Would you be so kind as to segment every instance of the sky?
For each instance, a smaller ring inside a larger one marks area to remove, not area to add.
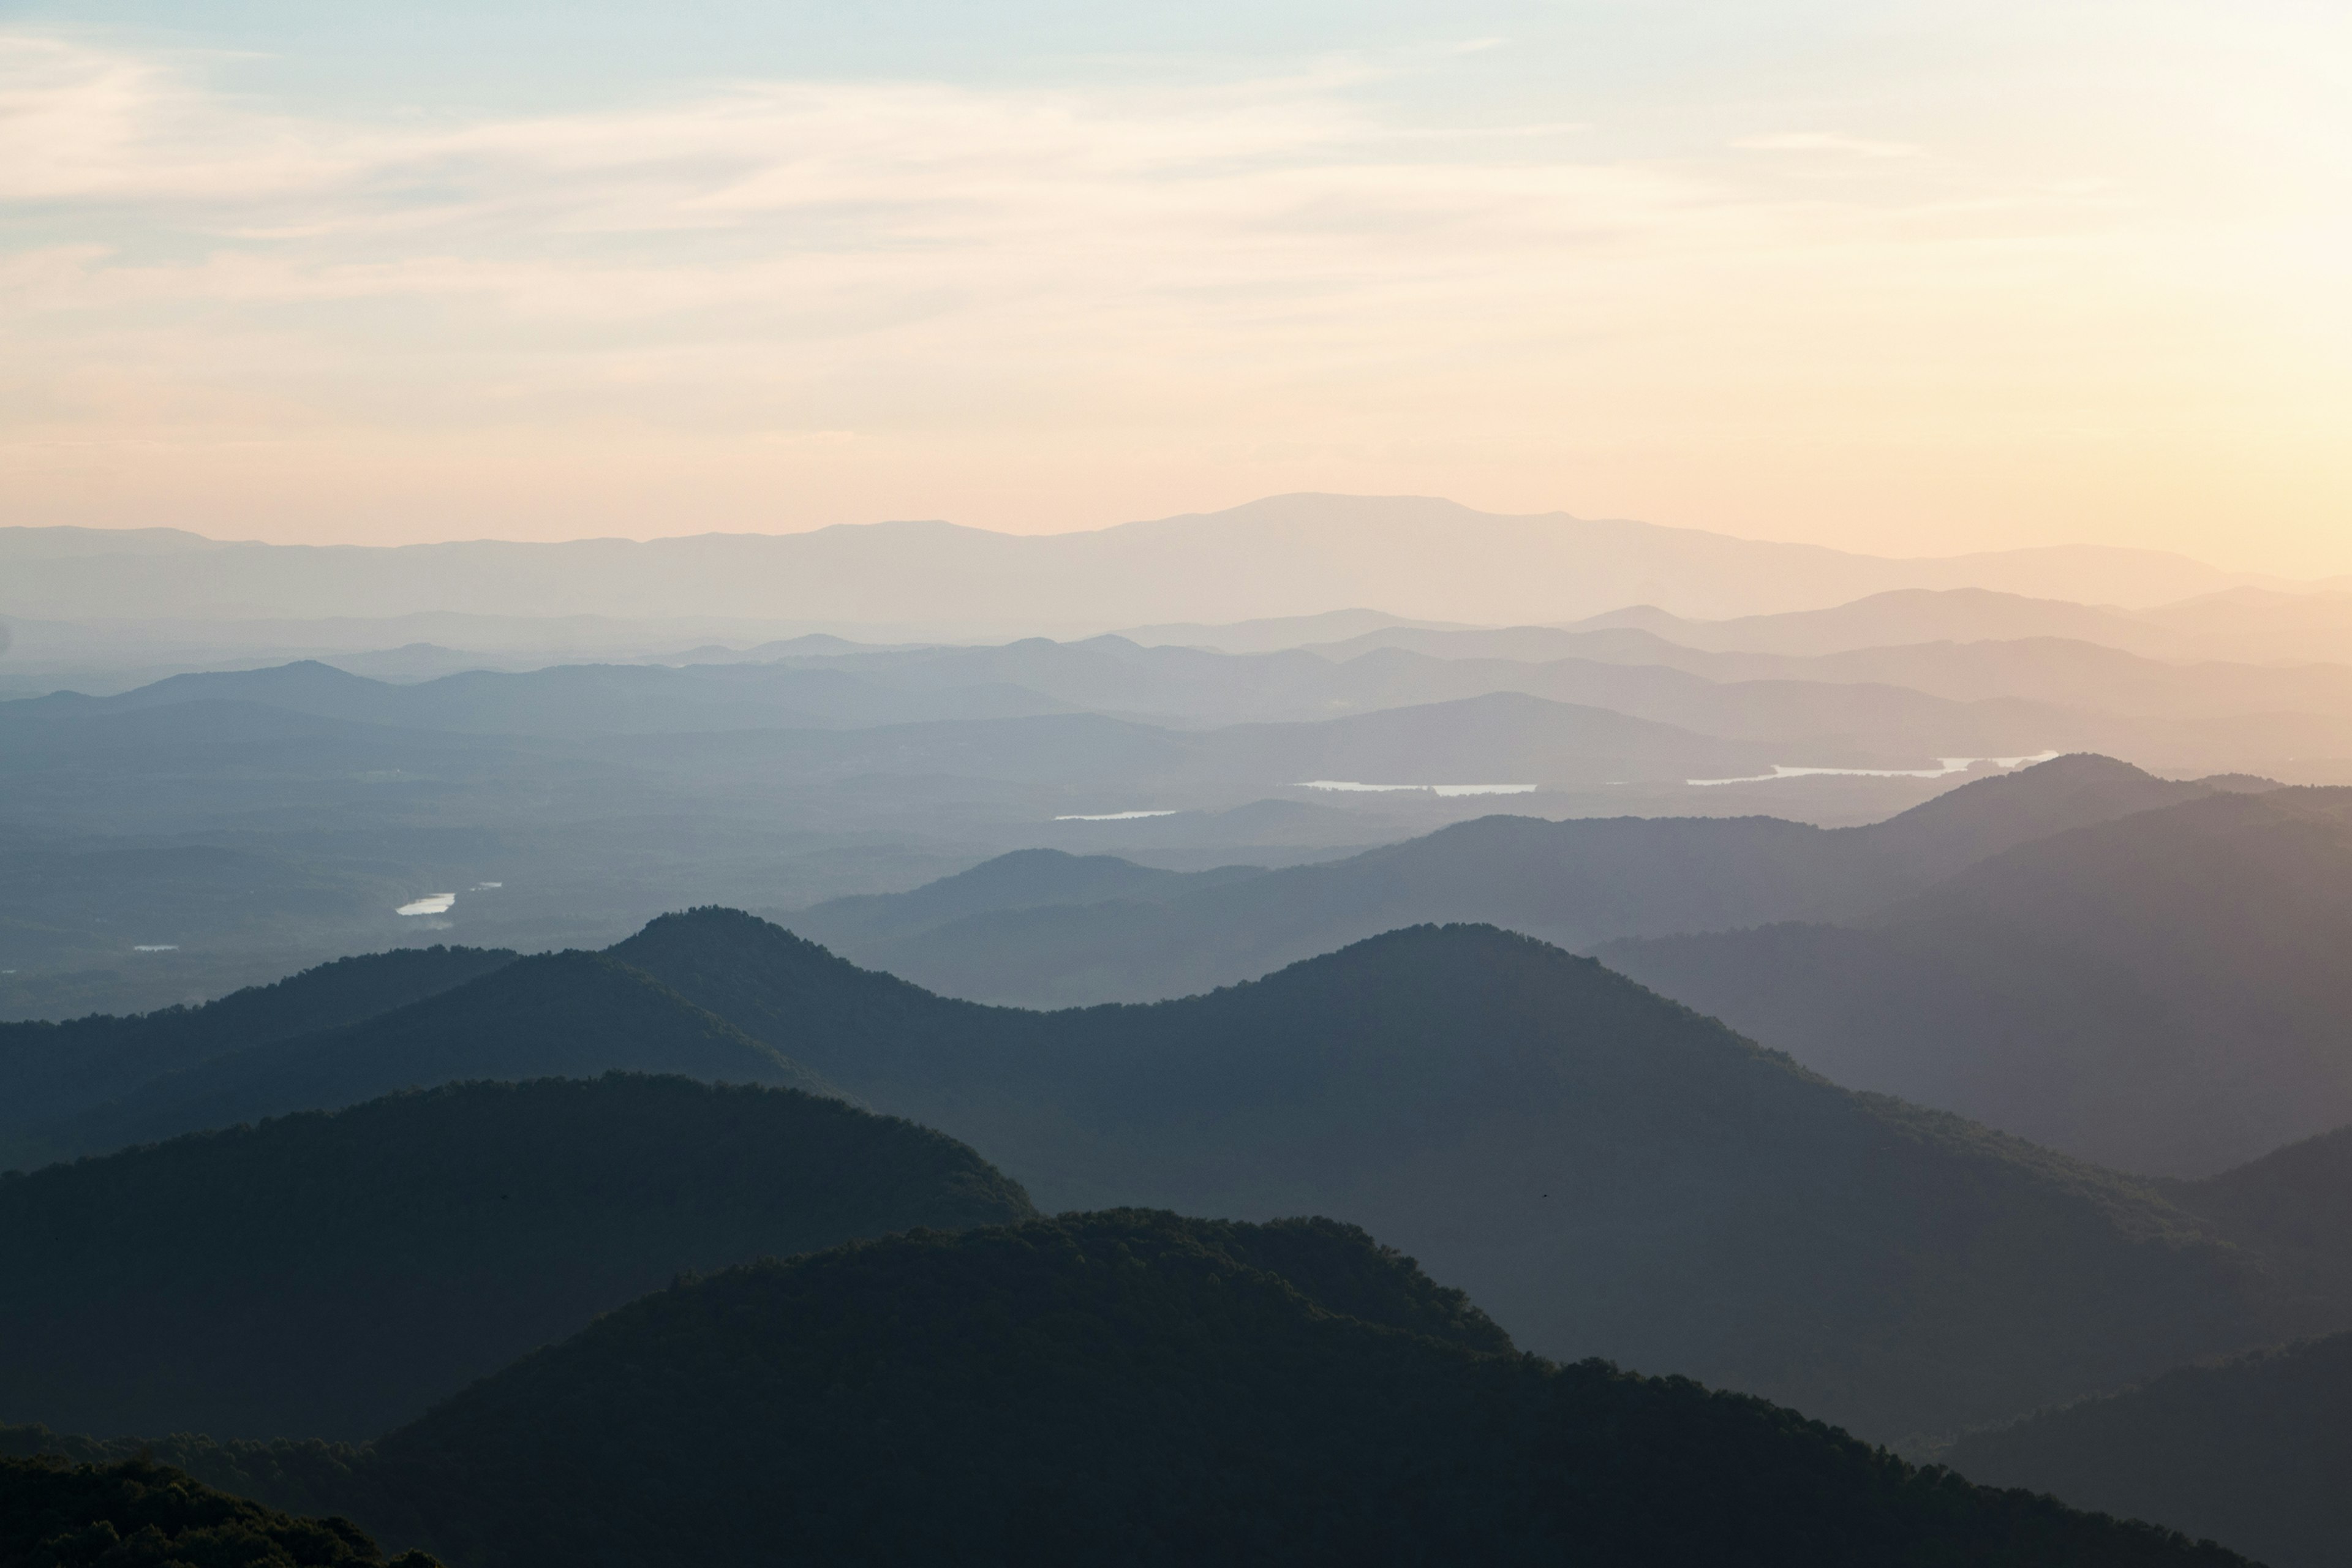
[[[2352,571],[2352,16],[2342,4],[1840,0],[1065,3],[336,4],[310,0],[0,0],[0,525],[180,526],[220,537],[351,543],[782,531],[919,516],[1022,532],[1090,528],[1303,489],[1443,495],[1490,510],[1620,517],[1906,556],[2085,541],[2179,550],[2238,569],[2309,575]]]

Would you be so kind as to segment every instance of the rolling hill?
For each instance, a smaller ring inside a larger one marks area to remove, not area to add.
[[[121,1097],[156,1077],[245,1048],[347,1026],[443,992],[512,963],[512,952],[436,946],[343,958],[264,986],[248,987],[209,1004],[129,1016],[91,1016],[63,1023],[0,1023],[0,1131],[58,1119]]]
[[[367,1437],[410,1418],[473,1381],[677,1276],[920,1226],[949,1229],[1022,1219],[1033,1212],[1023,1191],[970,1150],[938,1132],[789,1089],[710,1085],[615,1073],[590,1081],[473,1082],[206,1132],[0,1181],[0,1405],[8,1419],[81,1431]]]
[[[19,1131],[0,1149],[0,1161],[27,1164],[88,1154],[297,1110],[339,1108],[400,1089],[467,1079],[593,1076],[612,1069],[678,1074],[709,1081],[757,1083],[835,1093],[822,1079],[635,970],[594,953],[567,952],[522,958],[440,994],[351,1025],[226,1053],[146,1081],[121,1098]]]
[[[1992,858],[1915,897],[1844,925],[1803,924],[1613,943],[1598,950],[1609,963],[1845,1083],[1939,1106],[2083,1157],[2157,1175],[2201,1176],[2352,1121],[2352,1050],[2343,1035],[2352,994],[2342,955],[2352,942],[2352,791],[2293,789],[2257,795],[2225,794],[2063,833]]]
[[[1243,1226],[1130,1210],[942,1236],[924,1232],[683,1282],[612,1314],[363,1448],[189,1445],[197,1461],[323,1493],[391,1539],[424,1541],[459,1565],[547,1561],[582,1565],[772,1561],[1013,1563],[1582,1563],[1678,1568],[1740,1562],[1764,1568],[1975,1562],[2085,1568],[2236,1563],[2222,1549],[1920,1470],[1784,1409],[1689,1384],[1521,1357],[1475,1310],[1354,1228],[1318,1219]]]
[[[1617,938],[1739,928],[1778,921],[1852,917],[1947,878],[1982,859],[2071,827],[2100,823],[2209,795],[2231,781],[2168,782],[2111,759],[2079,755],[1970,783],[1880,824],[1827,831],[1776,818],[1484,818],[1340,860],[1192,886],[1134,873],[1122,884],[1092,862],[1065,869],[1058,897],[1034,855],[1019,861],[1020,875],[971,876],[910,893],[823,904],[788,916],[793,927],[856,960],[953,994],[994,1002],[1055,1005],[1185,995],[1247,978],[1388,929],[1426,921],[1490,921],[1579,950]],[[982,907],[982,889],[1002,883],[1007,894]]]
[[[1141,1204],[1244,1219],[1306,1211],[1344,1215],[1407,1247],[1486,1307],[1524,1346],[1561,1358],[1597,1355],[1757,1393],[1883,1438],[1948,1431],[2295,1331],[2315,1309],[2285,1299],[2255,1259],[2151,1188],[1933,1112],[1841,1089],[1591,962],[1488,927],[1402,930],[1244,984],[1177,1002],[1037,1014],[951,1001],[851,965],[771,924],[726,910],[705,910],[657,921],[613,952],[875,1105],[946,1130],[986,1152],[1051,1208]]]
[[[2352,1332],[2169,1373],[2130,1390],[2040,1415],[2008,1427],[1969,1435],[1943,1454],[1945,1460],[1975,1480],[2053,1494],[2074,1506],[2149,1520],[2202,1536],[2218,1538],[2276,1568],[2340,1568],[2352,1538]]]

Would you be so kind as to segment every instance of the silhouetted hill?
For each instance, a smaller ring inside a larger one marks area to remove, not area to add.
[[[1730,1563],[1810,1568],[1961,1561],[2052,1565],[2232,1563],[2221,1550],[1917,1469],[1793,1413],[1681,1380],[1648,1381],[1596,1363],[1564,1368],[1515,1353],[1475,1310],[1354,1228],[1313,1219],[1248,1227],[1129,1210],[946,1236],[924,1232],[685,1282],[602,1319],[570,1341],[528,1358],[342,1461],[335,1485],[380,1531],[425,1540],[462,1565],[529,1561],[594,1565],[766,1561],[1012,1563],[1582,1563],[1679,1568]]]
[[[938,1132],[792,1090],[616,1074],[595,1079],[458,1085],[174,1140],[0,1183],[0,1388],[8,1417],[79,1431],[370,1436],[676,1275],[919,1226],[950,1229],[1019,1219],[1033,1212],[1022,1190],[966,1147]]]
[[[761,1083],[834,1093],[821,1079],[646,975],[600,954],[567,952],[522,958],[454,989],[351,1026],[225,1054],[149,1081],[124,1097],[19,1134],[11,1163],[26,1163],[85,1154],[299,1110],[337,1109],[399,1089],[474,1079],[587,1077],[611,1070],[675,1073],[709,1081]]]
[[[2276,1568],[2341,1568],[2352,1537],[2352,1332],[2173,1372],[2123,1393],[2046,1413],[2007,1427],[1969,1436],[1948,1451],[1948,1462],[1975,1480],[2050,1493],[2074,1506],[2147,1519],[2222,1542]]]
[[[852,965],[760,920],[706,910],[657,921],[614,952],[868,1100],[971,1141],[1052,1207],[1141,1203],[1241,1218],[1311,1210],[1349,1215],[1411,1249],[1486,1306],[1526,1346],[1559,1356],[1601,1355],[1764,1394],[1866,1432],[1895,1437],[1990,1419],[2279,1334],[2272,1288],[2250,1261],[2149,1189],[1948,1117],[1843,1090],[1591,962],[1487,927],[1421,928],[1387,934],[1258,981],[1178,1002],[1038,1014],[954,1002]]]
[[[1790,926],[1607,945],[1606,962],[1840,1080],[1947,1108],[2078,1155],[2154,1174],[2200,1176],[2352,1120],[2352,1051],[2343,1024],[2352,1009],[2352,791],[2292,789],[2256,795],[2228,793],[2057,835],[1983,862],[1928,891],[1847,927]]]
[[[512,952],[435,946],[343,958],[266,986],[249,987],[197,1007],[174,1007],[128,1017],[95,1016],[61,1023],[0,1023],[0,1128],[21,1127],[58,1119],[122,1096],[152,1079],[235,1051],[352,1024],[443,992],[512,963]]]
[[[385,1562],[375,1543],[345,1519],[299,1519],[211,1489],[187,1475],[137,1458],[100,1466],[68,1466],[58,1460],[0,1458],[0,1568],[76,1568],[81,1564],[135,1564],[147,1568],[364,1568]],[[439,1568],[429,1555],[411,1551],[394,1559],[391,1568]]]
[[[1021,879],[1020,896],[972,908],[977,871],[952,900],[942,884],[908,894],[826,903],[791,917],[795,926],[851,957],[950,994],[995,1002],[1054,1005],[1185,995],[1244,979],[1398,926],[1433,921],[1491,921],[1577,950],[1617,938],[1748,927],[1777,920],[1847,918],[1924,888],[1978,861],[2051,834],[2203,796],[2221,785],[2161,780],[2112,758],[2070,756],[1967,784],[1878,825],[1827,831],[1775,818],[1628,817],[1554,822],[1509,816],[1483,818],[1335,862],[1297,867],[1174,894],[1162,880],[1149,896],[1074,896],[1047,904]]]

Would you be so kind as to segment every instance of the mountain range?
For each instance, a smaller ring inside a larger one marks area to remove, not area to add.
[[[67,1022],[0,1022],[0,1133],[59,1119],[121,1097],[151,1079],[239,1050],[350,1026],[450,989],[515,961],[513,952],[436,946],[343,958],[275,983],[245,989],[205,1005],[172,1007],[133,1016],[90,1016]]]
[[[111,1150],[293,1111],[342,1107],[403,1089],[480,1079],[586,1078],[614,1070],[678,1074],[709,1081],[762,1084],[835,1095],[831,1085],[724,1020],[699,1009],[639,970],[595,954],[575,952],[519,958],[465,983],[352,1024],[244,1047],[146,1077],[129,1091],[20,1131],[11,1152],[16,1162],[35,1163]],[[185,1023],[201,1028],[210,1009],[199,1009]]]
[[[1242,985],[1172,1003],[1036,1013],[957,1002],[850,964],[761,920],[717,909],[659,920],[608,953],[528,958],[362,1023],[212,1058],[17,1137],[20,1159],[104,1150],[268,1114],[352,1104],[394,1089],[480,1077],[582,1076],[614,1068],[824,1086],[962,1139],[1052,1209],[1140,1204],[1246,1219],[1311,1211],[1344,1215],[1411,1248],[1542,1354],[1609,1357],[1766,1394],[1882,1438],[1939,1433],[2338,1321],[2346,1310],[2324,1247],[2294,1253],[2294,1279],[2259,1233],[2273,1198],[2208,1215],[2165,1191],[1899,1101],[1848,1092],[1591,963],[1490,927],[1425,927],[1390,933]]]
[[[2352,791],[2294,789],[2257,794],[2224,793],[2053,835],[1990,858],[1932,888],[1853,920],[1614,942],[1595,950],[1611,964],[1845,1083],[1943,1107],[2090,1159],[2158,1175],[2202,1175],[2352,1121],[2352,1049],[2342,1026],[2352,1002],[2341,955],[2352,942]]]
[[[1900,561],[1633,522],[1482,513],[1441,499],[1278,495],[1229,510],[1057,535],[1008,535],[928,521],[834,527],[807,533],[535,544],[485,542],[382,548],[229,544],[175,531],[0,530],[8,582],[0,612],[50,616],[384,616],[434,611],[502,615],[761,616],[828,631],[847,626],[1023,635],[1150,623],[1304,616],[1370,605],[1406,617],[1484,623],[1561,621],[1644,603],[1708,617],[1817,608],[1889,589],[1975,587],[2103,603],[2160,604],[2249,582],[2184,558],[2153,552],[2074,547]]]
[[[1034,1005],[1161,998],[1206,991],[1403,924],[1455,921],[1498,923],[1576,950],[1619,938],[1727,930],[1794,919],[1856,916],[2048,835],[2259,783],[2251,780],[2165,781],[2109,759],[2081,755],[1970,783],[1881,823],[1829,831],[1772,817],[1483,818],[1343,859],[1254,875],[1231,869],[1189,878],[1136,868],[1117,874],[1100,858],[1029,851],[907,893],[833,900],[783,916],[798,930],[856,960],[956,995]]]
[[[462,1565],[551,1562],[584,1565],[798,1560],[917,1563],[1432,1563],[1823,1565],[1988,1562],[2067,1568],[2240,1563],[2223,1549],[1913,1468],[1789,1411],[1696,1385],[1524,1357],[1473,1307],[1354,1228],[1318,1219],[1246,1226],[1128,1210],[950,1235],[929,1231],[684,1281],[611,1314],[362,1448],[167,1441],[165,1455],[255,1491],[309,1496]]]

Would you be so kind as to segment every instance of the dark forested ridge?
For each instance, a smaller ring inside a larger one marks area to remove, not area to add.
[[[2088,1159],[2154,1174],[2200,1177],[2352,1121],[2352,789],[2284,789],[2258,795],[2223,794],[2053,836],[1979,863],[1927,892],[1848,925],[1801,924],[1612,944],[1598,950],[1606,962],[1848,1084],[1944,1107]]]
[[[296,1110],[349,1106],[397,1089],[474,1079],[516,1079],[547,1076],[586,1077],[611,1070],[676,1073],[709,1081],[755,1082],[833,1092],[810,1072],[636,971],[596,953],[565,952],[524,958],[442,993],[346,1027],[295,1037],[225,1054],[148,1081],[121,1099],[16,1134],[13,1149],[0,1142],[0,1162],[28,1165]]]
[[[955,995],[1038,1006],[1180,996],[1252,977],[1391,928],[1432,921],[1492,922],[1578,950],[1613,939],[1856,916],[2023,843],[2262,781],[2167,781],[2106,757],[2077,755],[1969,784],[1882,823],[1829,831],[1772,817],[1486,817],[1331,863],[1187,881],[1131,866],[1126,878],[1082,862],[1062,868],[1057,891],[1033,852],[905,894],[836,900],[786,917],[794,928],[856,960]]]
[[[732,911],[705,910],[658,920],[614,952],[871,1102],[966,1138],[1054,1207],[1139,1203],[1242,1218],[1312,1210],[1346,1215],[1409,1248],[1495,1314],[1526,1347],[1565,1359],[1593,1354],[1762,1394],[1881,1438],[1951,1430],[2318,1325],[2337,1305],[2289,1302],[2258,1260],[2150,1187],[1897,1101],[1846,1092],[1587,960],[1486,927],[1395,931],[1257,982],[1178,1002],[1037,1014],[951,1001],[854,966],[770,924]]]
[[[1126,1211],[950,1235],[926,1232],[683,1281],[488,1379],[370,1447],[174,1445],[234,1474],[331,1497],[388,1540],[423,1542],[457,1564],[638,1565],[750,1563],[1518,1563],[1822,1568],[1973,1563],[2074,1568],[2238,1563],[2225,1550],[1917,1468],[1789,1411],[1696,1384],[1521,1357],[1475,1310],[1351,1227],[1318,1220],[1250,1226]]]
[[[451,989],[514,962],[513,952],[436,946],[399,950],[335,960],[268,985],[248,987],[204,1005],[174,1007],[132,1016],[93,1016],[62,1023],[0,1023],[0,1131],[54,1121],[121,1097],[153,1079],[237,1050],[348,1026]]]
[[[52,1458],[0,1458],[0,1568],[367,1568],[385,1562],[373,1541],[344,1519],[298,1519],[212,1489],[184,1474],[138,1457],[102,1465],[68,1465]],[[390,1568],[439,1568],[430,1555],[412,1550],[393,1560]]]
[[[1033,1212],[1022,1190],[968,1148],[929,1130],[793,1090],[617,1074],[596,1079],[465,1084],[201,1134],[0,1181],[0,1416],[79,1431],[366,1437],[678,1274],[920,1226],[948,1229],[1016,1220]]]
[[[2352,1332],[2210,1364],[2179,1369],[2131,1390],[2041,1415],[2007,1427],[1971,1435],[1947,1451],[1949,1463],[1976,1480],[2053,1493],[2071,1504],[2145,1519],[2228,1542],[2276,1568],[2342,1568],[2352,1545]]]

